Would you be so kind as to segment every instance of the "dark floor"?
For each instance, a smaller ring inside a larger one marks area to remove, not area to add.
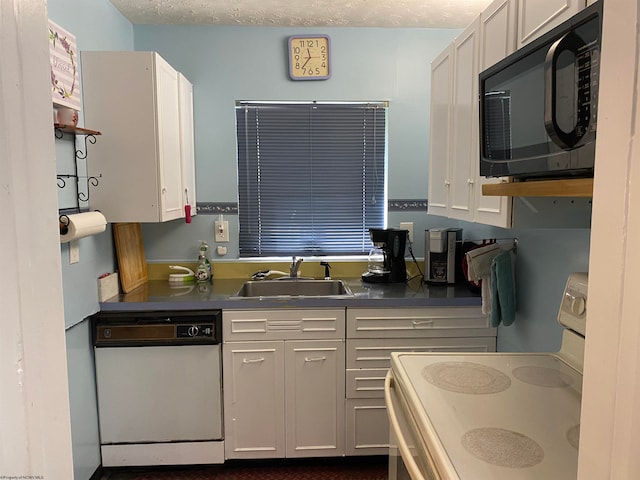
[[[387,474],[388,462],[387,457],[377,456],[375,457],[361,457],[306,459],[229,461],[223,465],[175,467],[138,467],[125,469],[121,468],[106,469],[101,480],[387,480]]]

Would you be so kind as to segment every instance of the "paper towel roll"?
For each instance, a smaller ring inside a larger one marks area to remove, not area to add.
[[[63,234],[64,227],[61,224],[60,243],[66,243],[76,239],[104,232],[106,228],[106,219],[101,212],[93,211],[95,212],[90,212],[68,215],[68,222],[62,222],[61,223],[66,223],[66,233]]]

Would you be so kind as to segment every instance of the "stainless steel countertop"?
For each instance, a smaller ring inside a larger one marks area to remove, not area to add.
[[[422,284],[420,277],[405,284],[371,284],[363,283],[360,278],[341,278],[352,290],[354,296],[332,297],[231,298],[241,287],[245,279],[214,279],[213,284],[197,283],[176,287],[170,286],[167,280],[153,280],[129,293],[119,295],[100,303],[101,311],[183,310],[216,309],[236,310],[240,309],[293,308],[370,307],[380,308],[401,307],[468,306],[481,306],[481,296],[473,292],[464,284],[448,286]]]

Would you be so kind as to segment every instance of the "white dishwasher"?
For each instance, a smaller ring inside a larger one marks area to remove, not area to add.
[[[224,463],[221,392],[221,311],[216,310],[200,311],[142,312],[101,312],[92,317],[102,461],[103,466],[164,465]]]

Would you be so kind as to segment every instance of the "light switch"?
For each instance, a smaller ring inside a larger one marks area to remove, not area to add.
[[[215,242],[229,242],[228,221],[215,221],[214,225],[215,233]]]

